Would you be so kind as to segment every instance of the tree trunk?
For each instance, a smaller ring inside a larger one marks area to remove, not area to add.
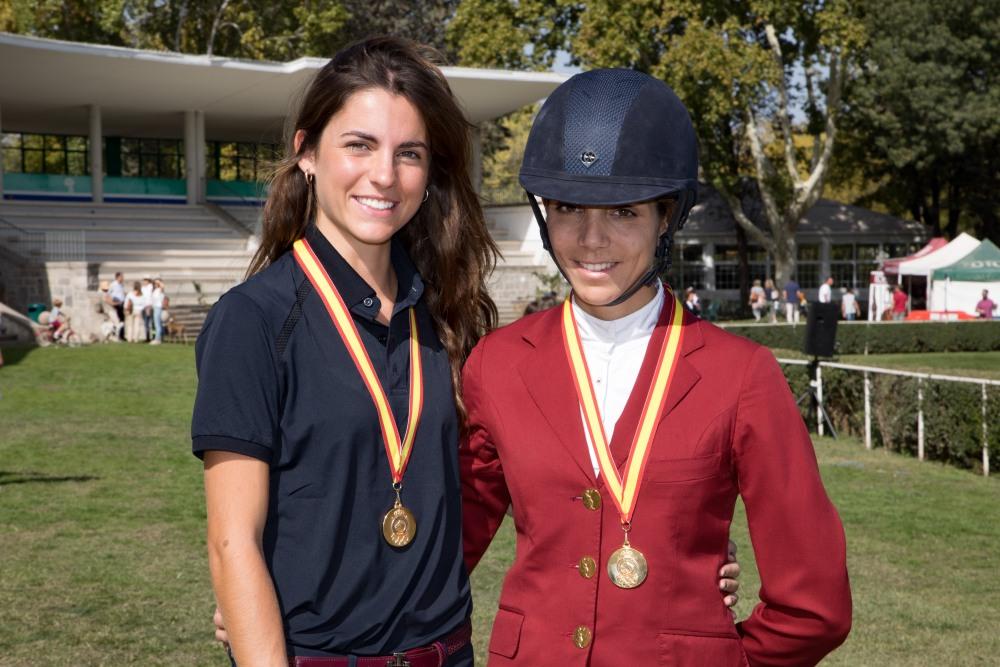
[[[925,208],[925,224],[929,224],[932,228],[932,232],[933,236],[942,236],[942,231],[940,221],[940,183],[936,175],[931,177],[930,188],[931,204]]]
[[[748,306],[750,287],[748,242],[746,232],[737,224],[735,227],[738,254],[739,300],[740,305],[739,312],[741,317],[749,317],[750,315]]]
[[[794,243],[789,243],[787,239],[775,244],[775,250],[772,254],[774,264],[775,284],[778,289],[783,291],[785,285],[789,280],[795,276],[797,265],[796,248]]]
[[[958,226],[961,210],[960,187],[957,182],[951,181],[948,186],[948,215],[947,236],[954,239],[958,233]]]

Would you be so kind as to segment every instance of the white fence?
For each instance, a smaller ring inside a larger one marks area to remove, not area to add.
[[[1000,387],[1000,380],[994,380],[913,372],[867,366],[829,362],[818,362],[814,387],[817,399],[817,431],[820,436],[824,435],[823,404],[823,382],[822,375],[823,367],[864,373],[864,439],[866,448],[872,449],[871,374],[916,378],[918,384],[917,397],[917,436],[918,458],[924,460],[925,454],[923,398],[924,394],[923,387],[925,382],[930,381],[957,382],[981,386],[981,418],[983,475],[988,476],[990,471],[987,412],[987,386]],[[778,359],[780,364],[808,366],[811,362],[796,359]]]

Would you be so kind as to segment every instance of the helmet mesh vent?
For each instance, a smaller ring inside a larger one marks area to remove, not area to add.
[[[598,70],[581,75],[577,84],[572,88],[568,97],[564,127],[563,152],[566,172],[570,174],[586,174],[598,176],[609,176],[614,163],[619,136],[627,114],[642,87],[649,79],[633,71],[632,70]]]

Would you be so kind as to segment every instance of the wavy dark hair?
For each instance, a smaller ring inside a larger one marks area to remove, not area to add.
[[[437,64],[443,60],[435,50],[398,37],[376,37],[355,44],[337,53],[311,80],[297,112],[286,125],[285,156],[273,172],[264,209],[260,245],[247,270],[248,277],[262,270],[292,248],[293,243],[304,235],[315,214],[315,197],[297,161],[317,146],[324,127],[355,92],[377,88],[405,98],[418,110],[427,130],[431,156],[427,200],[397,235],[412,258],[426,284],[425,294],[438,334],[449,355],[456,404],[463,422],[466,414],[461,397],[461,367],[478,339],[497,324],[497,309],[486,289],[486,281],[495,266],[498,250],[487,229],[485,218],[468,173],[471,157],[471,128]],[[297,150],[293,138],[300,129],[305,136]]]

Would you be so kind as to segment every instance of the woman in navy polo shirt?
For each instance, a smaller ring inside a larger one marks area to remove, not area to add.
[[[497,255],[468,175],[469,126],[429,51],[403,40],[379,37],[343,50],[315,75],[291,128],[287,157],[277,170],[264,211],[262,241],[245,282],[224,295],[210,313],[197,345],[199,384],[192,426],[193,451],[205,461],[209,559],[215,592],[238,665],[306,665],[471,665],[469,585],[461,554],[461,503],[457,457],[461,403],[455,378],[477,338],[496,323],[496,310],[484,287]]]

